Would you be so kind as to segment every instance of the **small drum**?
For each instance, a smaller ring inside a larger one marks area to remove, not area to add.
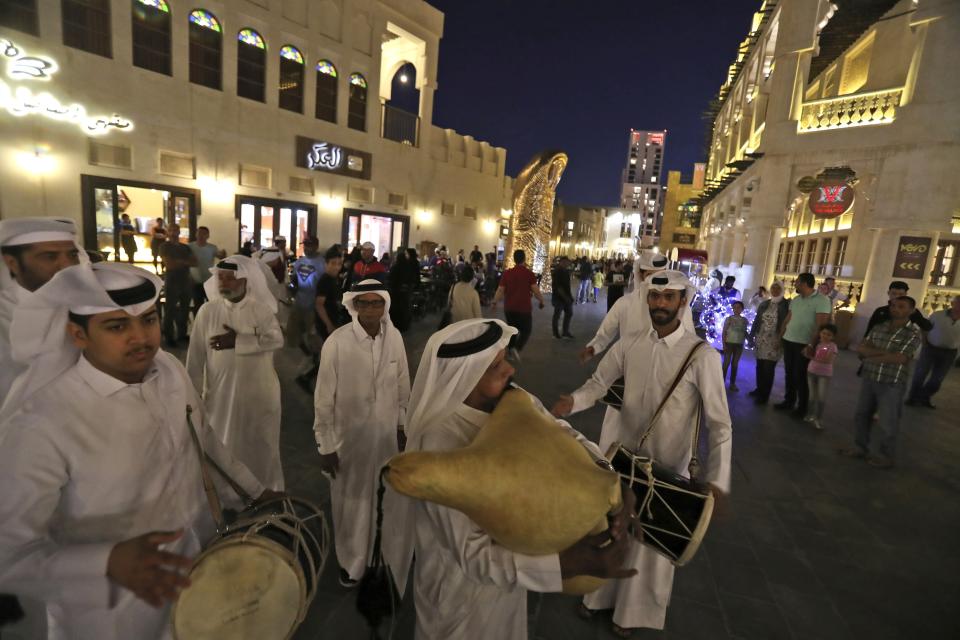
[[[601,399],[601,403],[605,404],[619,411],[622,407],[625,390],[625,378],[621,377],[611,385],[604,397]]]
[[[637,497],[638,522],[642,532],[641,541],[667,557],[676,566],[681,566],[691,560],[701,543],[710,522],[715,499],[709,492],[705,492],[697,483],[653,462],[650,458],[636,455],[619,443],[614,443],[606,455],[614,469],[633,489]]]
[[[329,552],[329,531],[323,512],[311,502],[285,496],[244,510],[198,557],[189,575],[192,585],[182,591],[171,610],[173,634],[177,640],[284,640],[290,638],[303,619],[316,593],[319,579]]]

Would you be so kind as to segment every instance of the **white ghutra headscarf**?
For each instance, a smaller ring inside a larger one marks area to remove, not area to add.
[[[220,293],[218,275],[220,271],[229,271],[238,279],[246,279],[246,296],[270,309],[272,313],[276,313],[278,308],[277,299],[271,291],[268,284],[267,277],[257,260],[253,258],[241,255],[234,255],[219,262],[214,267],[210,269],[211,277],[204,282],[204,289],[208,299],[212,301],[223,297]]]
[[[411,392],[406,430],[408,441],[407,451],[421,449],[423,435],[433,426],[441,423],[459,407],[475,387],[498,353],[506,347],[511,337],[517,333],[517,329],[498,319],[471,319],[454,323],[435,333],[429,340],[423,352]]]
[[[23,217],[0,220],[0,247],[7,247],[20,246],[44,242],[67,241],[73,242],[79,252],[80,263],[89,263],[89,259],[77,240],[76,227],[72,220],[62,218],[42,217]],[[15,282],[4,261],[0,261],[0,290],[13,286]]]
[[[389,313],[391,302],[391,298],[386,285],[378,280],[368,278],[354,285],[349,292],[344,293],[342,299],[342,304],[346,309],[350,315],[354,323],[358,323],[357,311],[352,300],[364,294],[372,293],[377,295],[384,299],[385,303],[383,316],[381,318],[381,323],[392,323]]]
[[[46,284],[33,292],[22,295],[11,325],[11,343],[13,360],[28,365],[27,371],[17,378],[0,411],[0,423],[10,416],[35,393],[77,362],[79,351],[67,334],[66,329],[69,313],[86,316],[122,310],[134,316],[143,314],[156,304],[163,282],[155,275],[137,267],[121,263],[102,262],[94,264],[80,264],[61,270]]]

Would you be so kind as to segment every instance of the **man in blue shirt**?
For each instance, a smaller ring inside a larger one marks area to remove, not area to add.
[[[304,370],[312,368],[319,353],[315,332],[315,306],[317,281],[325,269],[325,260],[318,251],[319,241],[315,236],[306,236],[302,243],[304,254],[294,262],[291,277],[291,288],[295,290],[293,303],[288,321],[286,334],[287,346],[301,348],[310,360],[304,363]]]

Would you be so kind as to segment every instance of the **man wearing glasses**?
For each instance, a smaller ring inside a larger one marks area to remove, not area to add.
[[[323,344],[315,392],[315,412],[314,431],[320,457],[321,470],[330,478],[333,522],[340,582],[343,587],[354,587],[362,575],[370,557],[376,516],[376,493],[380,468],[385,461],[405,447],[404,427],[410,392],[410,379],[405,349],[401,335],[391,322],[389,313],[390,297],[385,285],[375,279],[365,279],[343,295],[343,303],[353,322],[334,330]],[[413,535],[398,534],[384,537],[383,553],[401,593],[405,587],[413,549]],[[405,523],[407,507],[403,497],[388,490],[384,502],[384,516],[399,533],[410,530]]]

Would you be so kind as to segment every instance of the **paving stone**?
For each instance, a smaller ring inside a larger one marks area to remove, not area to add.
[[[734,422],[732,492],[717,515],[696,558],[678,571],[664,632],[645,630],[638,640],[773,640],[780,637],[795,640],[959,638],[960,622],[955,610],[960,598],[960,556],[955,539],[960,528],[960,475],[955,471],[960,442],[960,374],[952,370],[936,400],[941,407],[935,410],[905,408],[896,468],[886,473],[836,455],[835,449],[851,443],[853,406],[859,387],[854,354],[840,352],[825,416],[826,431],[819,433],[770,406],[757,407],[745,392],[753,387],[755,367],[751,351],[742,359],[739,383],[744,392],[727,396]],[[534,310],[534,333],[523,354],[515,379],[549,406],[563,393],[570,393],[587,379],[599,360],[580,366],[576,354],[598,327],[605,305],[576,305],[572,327],[576,341],[556,341],[549,334],[550,309]],[[319,471],[313,436],[312,397],[292,382],[303,359],[298,350],[286,349],[275,355],[282,387],[283,415],[281,450],[288,492],[316,501],[329,515],[329,482]],[[294,640],[368,638],[371,634],[355,610],[355,593],[338,586],[336,558],[331,548],[314,603]],[[577,598],[556,594],[530,596],[532,639],[611,639],[609,614],[585,622],[576,615]],[[405,336],[412,376],[437,318],[433,315],[415,325]],[[412,640],[415,617],[410,585],[395,620],[394,640]],[[605,409],[598,406],[571,417],[569,423],[596,441]],[[782,398],[783,372],[778,369],[772,403]]]

